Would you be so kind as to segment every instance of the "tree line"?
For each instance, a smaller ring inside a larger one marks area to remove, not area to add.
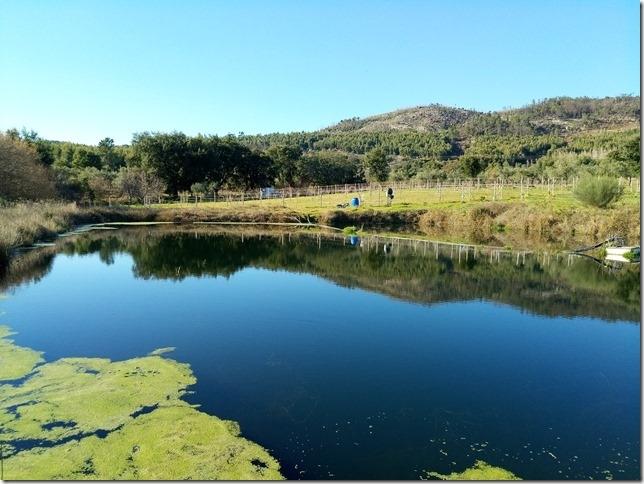
[[[189,136],[182,133],[141,133],[134,135],[131,145],[117,147],[111,138],[102,139],[96,146],[45,140],[32,131],[10,130],[0,137],[0,198],[9,200],[26,199],[40,199],[60,197],[72,200],[103,200],[144,201],[165,195],[177,195],[185,192],[217,194],[222,189],[247,191],[259,187],[317,185],[361,182],[366,179],[383,180],[388,176],[388,158],[382,149],[373,149],[364,158],[332,150],[305,153],[299,146],[284,144],[273,145],[264,150],[253,149],[242,143],[234,136]]]
[[[74,200],[106,200],[143,201],[166,194],[173,196],[186,192],[216,194],[221,190],[247,190],[265,187],[325,185],[393,180],[419,180],[472,177],[491,178],[569,178],[588,174],[613,177],[637,177],[640,172],[640,131],[636,128],[577,130],[567,133],[550,127],[542,120],[555,116],[596,127],[607,121],[640,116],[632,96],[600,100],[557,98],[510,112],[469,115],[462,123],[433,131],[396,130],[364,131],[365,121],[346,120],[340,129],[329,129],[312,132],[276,133],[264,135],[190,136],[179,132],[135,134],[129,145],[116,145],[113,139],[105,137],[96,146],[42,139],[35,131],[10,129],[0,136],[0,200],[59,198]]]

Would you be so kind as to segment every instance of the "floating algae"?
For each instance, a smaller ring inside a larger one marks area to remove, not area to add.
[[[53,443],[64,438],[95,432],[99,430],[110,431],[126,423],[134,412],[144,407],[156,405],[188,405],[179,399],[185,388],[196,381],[187,365],[156,356],[151,356],[116,362],[98,358],[66,358],[39,366],[20,386],[0,385],[0,409],[13,409],[13,419],[3,424],[3,430],[11,440],[22,439],[35,439]],[[56,426],[47,431],[48,426],[57,422],[64,422],[72,425]]]
[[[473,467],[467,469],[460,473],[453,472],[452,474],[445,475],[434,472],[427,472],[427,476],[445,480],[465,480],[469,481],[486,480],[521,480],[521,479],[508,470],[499,467],[495,467],[481,460],[477,460]]]
[[[19,453],[5,461],[5,476],[9,479],[98,479],[151,480],[222,479],[227,480],[280,479],[279,464],[260,446],[238,436],[236,426],[187,406],[161,408],[135,419],[102,439],[95,436],[85,437],[80,440],[48,448],[39,448]]]
[[[42,361],[41,357],[42,353],[31,349],[15,345],[12,340],[6,338],[13,334],[8,326],[0,325],[0,381],[14,380],[23,377],[32,371],[37,364]]]
[[[33,352],[29,365],[24,364],[21,376],[28,375],[15,385],[0,385],[0,441],[4,442],[4,479],[50,480],[57,479],[280,479],[279,464],[262,447],[239,436],[239,425],[202,413],[181,399],[187,386],[196,382],[189,366],[157,355],[114,362],[100,358],[65,358],[33,367],[40,359],[40,353]],[[12,341],[0,339],[7,347],[1,355],[31,350],[14,346]],[[9,335],[8,327],[2,334]]]

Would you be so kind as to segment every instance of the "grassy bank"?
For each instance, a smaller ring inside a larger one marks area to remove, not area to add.
[[[458,188],[441,190],[431,189],[398,190],[393,203],[387,206],[384,194],[376,191],[254,201],[224,201],[216,203],[168,204],[158,206],[161,217],[168,218],[163,210],[171,210],[175,219],[228,219],[239,216],[247,220],[250,213],[257,217],[269,212],[272,221],[308,220],[337,227],[355,226],[373,230],[400,230],[419,231],[439,238],[460,239],[476,242],[510,243],[514,245],[537,239],[541,242],[566,245],[599,240],[613,234],[625,235],[633,244],[639,241],[640,222],[639,207],[639,192],[627,190],[621,200],[608,209],[600,209],[586,206],[577,200],[569,190],[549,191],[544,188],[532,188],[521,193],[521,189],[506,187],[496,193],[490,188],[473,189],[469,192]],[[338,204],[345,203],[359,195],[362,205],[358,208],[337,208]]]
[[[519,189],[505,188],[501,195],[497,192],[495,201],[491,190],[481,189],[468,194],[455,190],[444,190],[440,194],[435,190],[399,190],[392,204],[387,206],[383,194],[372,192],[352,193],[256,201],[188,204],[164,204],[158,206],[158,220],[183,222],[198,221],[262,221],[281,222],[310,221],[341,228],[349,226],[380,231],[408,231],[421,232],[436,238],[444,239],[517,246],[555,243],[560,246],[571,246],[599,240],[613,234],[625,235],[631,243],[638,243],[640,230],[639,193],[627,191],[621,200],[608,209],[601,209],[585,206],[573,197],[572,193],[563,191],[550,193],[546,190],[533,189],[522,198]],[[345,203],[354,196],[360,196],[363,204],[358,208],[337,208],[338,204]]]
[[[190,204],[163,204],[150,207],[107,207],[79,208],[75,204],[57,203],[26,203],[0,208],[0,257],[6,257],[11,248],[28,245],[48,239],[77,225],[91,223],[124,221],[128,222],[149,221],[182,223],[205,222],[243,222],[254,223],[277,222],[312,222],[341,228],[351,226],[372,230],[421,232],[437,238],[517,246],[524,246],[531,241],[569,246],[582,242],[594,242],[615,233],[627,237],[630,243],[638,243],[640,228],[639,193],[626,193],[621,201],[606,210],[583,206],[568,193],[553,194],[534,192],[522,200],[520,194],[507,189],[500,201],[490,201],[486,195],[461,199],[460,193],[443,193],[440,200],[431,200],[439,194],[429,191],[399,191],[394,203],[389,206],[376,203],[376,194],[367,192],[362,194],[363,204],[360,208],[337,208],[337,204],[354,194],[245,202],[229,202]]]

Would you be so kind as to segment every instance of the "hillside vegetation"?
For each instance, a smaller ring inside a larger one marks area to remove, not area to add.
[[[402,109],[365,118],[353,118],[342,121],[324,131],[360,131],[364,132],[375,131],[403,130],[424,131],[435,131],[461,125],[469,119],[482,114],[476,111],[460,108],[447,107],[437,104],[433,104],[426,106],[420,106],[413,108]]]
[[[596,98],[555,98],[533,103],[522,108],[486,113],[465,109],[433,105],[404,109],[361,119],[352,118],[318,131],[259,135],[189,136],[182,133],[136,133],[129,145],[117,146],[111,138],[105,138],[96,146],[41,139],[36,132],[11,130],[0,136],[0,188],[0,199],[13,200],[62,198],[71,200],[136,202],[156,200],[162,195],[177,196],[184,193],[216,195],[220,190],[247,190],[263,187],[325,185],[394,180],[422,180],[473,177],[488,179],[548,178],[569,179],[586,175],[616,177],[640,176],[640,96]]]

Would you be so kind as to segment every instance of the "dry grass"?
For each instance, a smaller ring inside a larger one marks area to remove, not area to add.
[[[632,204],[621,205],[609,210],[584,207],[557,208],[550,206],[537,206],[525,203],[505,203],[499,202],[482,204],[465,210],[436,209],[428,211],[421,215],[418,226],[425,234],[436,236],[445,234],[480,243],[500,243],[504,245],[528,247],[535,244],[552,243],[564,247],[574,247],[589,242],[600,241],[612,235],[620,235],[626,237],[630,243],[639,243],[640,219],[639,206]]]
[[[120,207],[79,208],[75,203],[55,202],[21,202],[0,207],[0,263],[6,257],[9,250],[16,247],[30,245],[36,242],[48,240],[78,224],[115,221],[141,221],[154,220],[157,212],[149,209]]]
[[[0,208],[0,251],[4,252],[13,247],[31,244],[36,241],[43,240],[69,228],[72,224],[75,217],[80,213],[75,203],[35,202],[32,203],[20,203]]]

